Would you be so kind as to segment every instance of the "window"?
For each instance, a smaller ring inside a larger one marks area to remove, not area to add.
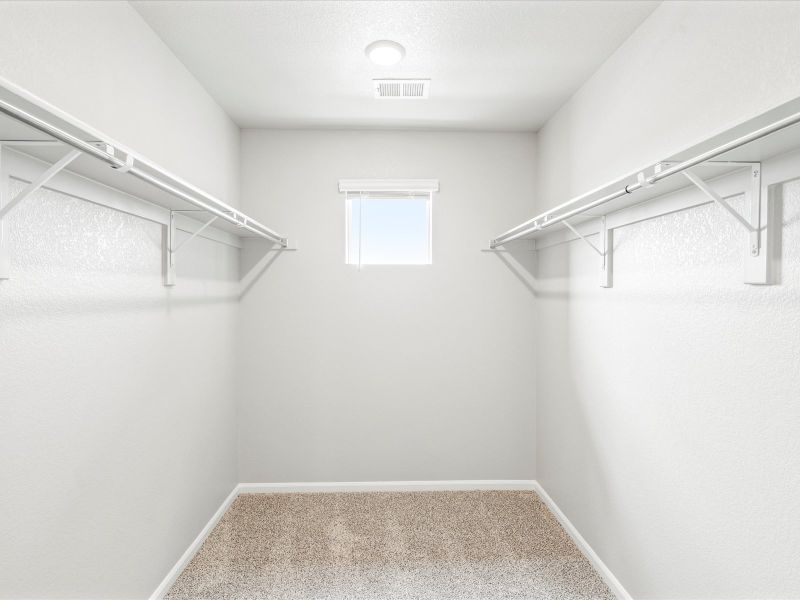
[[[370,187],[379,189],[372,191],[348,190],[343,180],[339,189],[347,192],[346,202],[347,210],[346,263],[353,265],[426,265],[432,263],[432,192],[439,188],[437,182],[421,182],[415,180],[414,190],[391,191],[392,183],[398,190],[409,183],[397,182],[370,181]],[[350,180],[355,187],[366,187],[362,182],[361,186]]]

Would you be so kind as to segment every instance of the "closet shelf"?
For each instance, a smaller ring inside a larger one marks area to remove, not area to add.
[[[238,210],[165,170],[147,159],[114,142],[102,137],[88,126],[42,101],[7,81],[0,81],[0,145],[7,146],[52,165],[38,181],[29,186],[29,192],[46,185],[47,181],[68,166],[69,171],[163,208],[173,213],[183,213],[199,221],[203,229],[211,225],[241,238],[262,238],[273,242],[284,249],[288,246],[287,238]],[[0,219],[14,207],[7,205],[0,208]],[[24,198],[10,200],[15,204]]]
[[[495,249],[520,239],[536,239],[548,233],[550,228],[559,224],[571,230],[586,241],[573,227],[580,222],[604,216],[693,185],[701,186],[705,180],[750,167],[754,178],[760,178],[760,162],[800,148],[800,98],[780,106],[646,168],[628,174],[552,208],[504,232],[490,241],[490,248]],[[730,212],[731,208],[706,185],[700,190]],[[755,229],[755,235],[765,226],[764,222],[744,223],[748,228]]]

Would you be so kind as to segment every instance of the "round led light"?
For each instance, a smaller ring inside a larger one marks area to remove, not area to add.
[[[388,40],[379,40],[368,45],[365,50],[365,53],[370,60],[377,65],[386,66],[397,64],[402,60],[405,54],[405,50],[402,45],[396,42]]]

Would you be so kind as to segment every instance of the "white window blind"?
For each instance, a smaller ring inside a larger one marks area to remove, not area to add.
[[[347,192],[347,264],[362,266],[367,265],[424,265],[432,263],[432,202],[431,193],[409,192],[402,193],[382,192]]]

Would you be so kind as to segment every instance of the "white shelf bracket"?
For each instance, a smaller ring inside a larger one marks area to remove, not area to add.
[[[758,227],[756,223],[755,227],[749,220],[744,217],[725,200],[706,184],[701,178],[691,171],[685,171],[684,174],[691,182],[736,220],[751,234],[755,243],[751,248],[751,252],[757,255],[759,250],[758,235]],[[748,198],[751,203],[753,198]]]
[[[600,275],[600,286],[604,288],[609,288],[613,287],[613,229],[608,228],[606,222],[606,218],[604,215],[601,219],[601,228],[599,234],[602,253],[602,261]]]
[[[174,286],[176,281],[175,272],[175,257],[182,248],[198,236],[219,218],[215,215],[193,232],[190,236],[179,243],[176,242],[176,215],[183,212],[202,212],[192,210],[188,211],[172,210],[169,215],[169,223],[167,227],[167,238],[165,246],[166,256],[165,281],[166,286]]]
[[[768,198],[762,198],[761,173],[761,163],[755,162],[750,164],[749,185],[745,193],[746,210],[748,217],[744,216],[730,205],[727,200],[718,195],[710,186],[697,175],[688,169],[683,174],[699,189],[745,228],[746,240],[745,269],[745,283],[763,285],[772,283],[771,262],[768,249],[768,242],[773,234],[772,230],[775,225],[770,218],[769,203]]]
[[[22,202],[42,187],[83,153],[76,149],[69,152],[57,162],[52,165],[38,177],[12,198],[6,202],[5,197],[7,193],[7,178],[4,178],[0,192],[0,279],[9,279],[10,261],[7,239],[7,224],[3,221],[7,215]]]
[[[563,220],[562,223],[566,227],[581,240],[586,243],[589,247],[602,257],[603,255],[603,251],[595,245],[572,226],[567,220]]]
[[[177,254],[185,245],[196,237],[200,234],[207,228],[215,222],[219,218],[216,216],[214,216],[196,230],[186,239],[171,250],[172,254]]]
[[[612,269],[613,247],[613,230],[607,228],[605,215],[601,219],[601,227],[599,234],[600,247],[597,247],[566,220],[562,220],[562,224],[599,255],[601,260],[600,265],[600,286],[606,288],[612,287]]]
[[[169,211],[169,221],[166,230],[167,235],[165,251],[165,276],[164,285],[169,287],[174,286],[176,281],[175,274],[175,254],[173,250],[175,246],[176,234],[176,211]]]
[[[30,183],[13,198],[0,209],[0,219],[2,219],[20,203],[43,186],[74,160],[81,155],[81,151],[77,150],[72,150],[61,159],[50,167],[35,180]]]

